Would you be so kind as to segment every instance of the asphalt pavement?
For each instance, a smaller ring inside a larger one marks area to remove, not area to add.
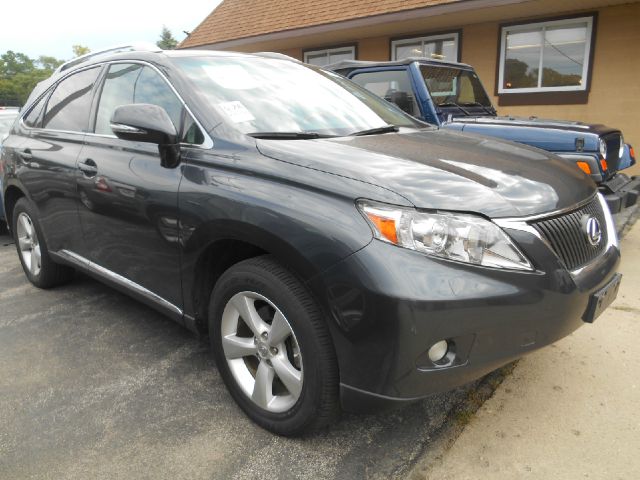
[[[72,284],[51,290],[40,290],[30,285],[24,276],[10,237],[0,235],[0,479],[9,479],[206,479],[305,478],[314,479],[403,478],[432,441],[437,440],[454,408],[468,396],[475,384],[447,394],[438,395],[398,411],[374,416],[346,415],[326,432],[297,439],[277,437],[251,423],[235,405],[222,382],[205,341],[147,307],[81,274]]]

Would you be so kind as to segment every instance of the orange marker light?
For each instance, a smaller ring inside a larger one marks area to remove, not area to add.
[[[631,146],[629,146],[629,150],[630,156],[634,161],[635,159],[635,155],[634,148]]]
[[[609,168],[608,167],[607,163],[605,159],[601,157],[600,159],[600,163],[603,170],[604,171],[605,171]]]
[[[579,168],[587,174],[591,175],[591,170],[589,165],[587,162],[581,161],[576,162],[576,163]]]
[[[366,212],[367,216],[373,223],[377,228],[381,235],[387,240],[394,244],[398,244],[398,241],[395,220],[388,218],[376,215],[370,212]]]

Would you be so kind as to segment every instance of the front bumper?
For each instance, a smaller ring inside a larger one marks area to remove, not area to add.
[[[610,179],[602,183],[598,186],[599,190],[603,195],[612,214],[616,214],[622,210],[636,204],[640,193],[640,177],[636,176],[630,178],[626,175],[621,173],[617,173]]]
[[[326,299],[325,307],[332,319],[330,324],[340,368],[343,409],[353,411],[367,411],[418,399],[465,384],[531,351],[559,340],[583,324],[581,318],[586,310],[591,294],[609,281],[615,273],[620,257],[618,246],[612,245],[591,264],[577,272],[569,273],[545,243],[530,232],[506,229],[537,267],[535,272],[504,271],[439,260],[376,240],[310,282],[310,286],[319,298]],[[454,354],[447,362],[436,364],[430,361],[427,352],[431,345],[444,339],[452,345]]]

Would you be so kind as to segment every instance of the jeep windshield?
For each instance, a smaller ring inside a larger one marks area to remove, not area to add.
[[[258,138],[279,139],[307,139],[360,134],[373,134],[397,131],[397,127],[423,128],[425,124],[410,117],[394,105],[385,101],[338,74],[288,60],[255,57],[233,56],[225,57],[204,56],[200,57],[175,57],[171,59],[183,72],[203,99],[232,125],[244,133]]]
[[[476,73],[472,71],[453,67],[421,65],[420,70],[428,90],[435,105],[442,108],[454,107],[466,114],[470,114],[469,108],[480,108],[484,113],[495,114],[492,105]]]

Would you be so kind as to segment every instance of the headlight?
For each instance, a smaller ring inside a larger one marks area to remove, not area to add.
[[[620,138],[620,145],[618,157],[621,160],[624,154],[624,149],[625,145],[623,136],[621,133]]]
[[[497,225],[479,216],[444,212],[424,213],[412,209],[397,207],[366,201],[358,201],[358,207],[370,224],[376,236],[380,240],[436,257],[494,268],[525,270],[533,270],[532,265],[511,240]]]
[[[599,141],[599,148],[600,154],[606,161],[607,155],[607,146],[605,141],[603,140],[605,139],[600,138]]]

